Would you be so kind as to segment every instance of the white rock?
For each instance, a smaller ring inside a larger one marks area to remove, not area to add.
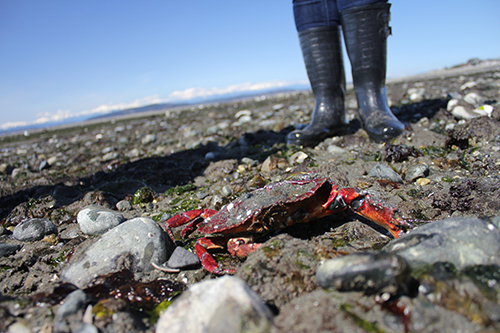
[[[224,121],[219,123],[218,122],[217,127],[222,130],[223,130],[229,127],[230,126],[230,122],[226,121]]]
[[[460,90],[463,90],[477,86],[477,82],[474,81],[470,81],[465,83],[460,87]]]
[[[249,115],[244,115],[246,116],[242,116],[240,117],[238,122],[240,123],[244,123],[251,122],[252,120],[251,116]]]
[[[448,101],[447,106],[447,111],[452,111],[455,106],[457,106],[458,102],[459,102],[458,99],[452,99]]]
[[[465,109],[465,107],[461,106],[457,106],[455,107],[454,107],[451,113],[456,119],[460,119],[467,120],[477,117],[478,117],[478,115],[470,112]]]
[[[117,152],[110,152],[104,155],[103,155],[101,160],[104,162],[113,160],[118,158],[119,157],[119,153]]]
[[[473,110],[476,113],[480,115],[485,116],[491,117],[494,109],[493,106],[489,105],[483,105]]]
[[[294,153],[289,159],[289,163],[293,165],[303,163],[308,156],[307,154],[301,151]]]
[[[157,138],[155,134],[149,134],[145,136],[144,136],[141,141],[143,145],[145,145],[156,141]]]
[[[231,276],[225,276],[217,279],[201,282],[192,286],[170,305],[157,321],[156,333],[163,333],[188,332],[193,333],[202,332],[206,333],[217,332],[268,332],[272,324],[272,314],[268,308],[242,279]]]
[[[126,153],[126,156],[129,158],[135,158],[140,156],[144,153],[142,151],[137,148],[135,148],[130,151]]]
[[[418,102],[423,100],[424,98],[423,94],[425,93],[425,89],[421,87],[419,88],[412,88],[408,89],[407,93],[409,96],[410,101],[414,102]]]
[[[244,116],[250,116],[252,115],[252,111],[248,110],[242,110],[238,111],[235,115],[235,118],[238,119]]]
[[[474,105],[481,104],[482,102],[482,97],[476,93],[472,92],[464,96],[463,100],[469,104]]]
[[[277,104],[273,106],[273,110],[276,111],[280,110],[284,108],[284,104]]]

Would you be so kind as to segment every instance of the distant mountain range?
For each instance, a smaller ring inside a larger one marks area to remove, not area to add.
[[[94,119],[102,119],[111,118],[140,113],[152,111],[164,110],[179,107],[190,105],[192,103],[162,103],[158,104],[153,104],[140,107],[126,109],[122,110],[112,111],[112,112],[89,118],[89,120]]]
[[[56,122],[48,122],[40,124],[36,124],[11,128],[4,130],[0,130],[0,136],[25,133],[26,134],[33,131],[37,131],[49,128],[70,126],[77,123],[90,121],[97,122],[118,117],[131,116],[137,114],[164,110],[192,105],[216,103],[220,103],[252,98],[264,95],[271,95],[281,93],[310,89],[308,85],[301,85],[299,84],[283,88],[258,91],[250,91],[246,93],[241,92],[237,93],[223,95],[213,96],[201,99],[194,99],[187,102],[180,103],[164,103],[147,105],[139,107],[119,110],[109,112],[96,116],[82,116],[70,118]]]

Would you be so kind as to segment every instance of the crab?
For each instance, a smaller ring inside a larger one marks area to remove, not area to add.
[[[227,247],[227,251],[233,256],[243,258],[263,245],[255,241],[277,230],[299,223],[304,223],[349,209],[355,213],[387,229],[394,238],[399,238],[404,229],[411,228],[410,224],[399,216],[396,209],[375,201],[368,194],[349,187],[340,189],[328,178],[312,178],[308,179],[290,180],[269,184],[259,189],[247,193],[226,205],[219,211],[208,209],[198,209],[185,212],[174,216],[165,222],[168,229],[185,225],[180,235],[183,239],[195,232],[198,237],[194,247],[203,267],[210,272],[218,275],[233,274],[235,270],[221,268],[208,250]]]

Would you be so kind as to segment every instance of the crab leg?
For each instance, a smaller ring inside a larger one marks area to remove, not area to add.
[[[373,201],[370,195],[366,194],[362,194],[351,188],[346,188],[339,190],[339,195],[341,195],[355,213],[383,227],[389,231],[394,238],[398,238],[404,231],[399,227],[412,227],[400,217],[396,217],[397,209],[382,204],[378,202]]]
[[[228,240],[227,245],[228,252],[232,255],[241,258],[245,258],[251,253],[258,249],[262,244],[260,243],[253,243],[253,238],[243,237],[239,237],[237,238],[232,238]]]
[[[177,227],[182,225],[187,224],[185,228],[181,231],[181,238],[188,234],[192,233],[196,229],[196,225],[203,221],[205,219],[213,215],[218,212],[216,210],[208,209],[197,209],[195,210],[187,211],[181,214],[175,215],[166,221],[166,225],[167,225],[171,228]]]
[[[232,274],[236,273],[234,269],[224,269],[220,268],[218,264],[211,254],[206,249],[213,248],[220,248],[221,245],[214,243],[211,239],[205,238],[201,238],[196,241],[195,247],[195,251],[203,267],[210,272],[217,275]]]

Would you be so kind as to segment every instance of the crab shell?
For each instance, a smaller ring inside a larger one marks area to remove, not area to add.
[[[303,223],[332,214],[347,208],[347,205],[342,205],[336,210],[332,210],[330,204],[339,195],[335,185],[327,178],[319,178],[307,180],[290,180],[272,184],[248,193],[226,205],[218,212],[198,224],[195,232],[202,235],[223,236],[230,237],[247,235],[251,236],[260,235],[298,223]]]

